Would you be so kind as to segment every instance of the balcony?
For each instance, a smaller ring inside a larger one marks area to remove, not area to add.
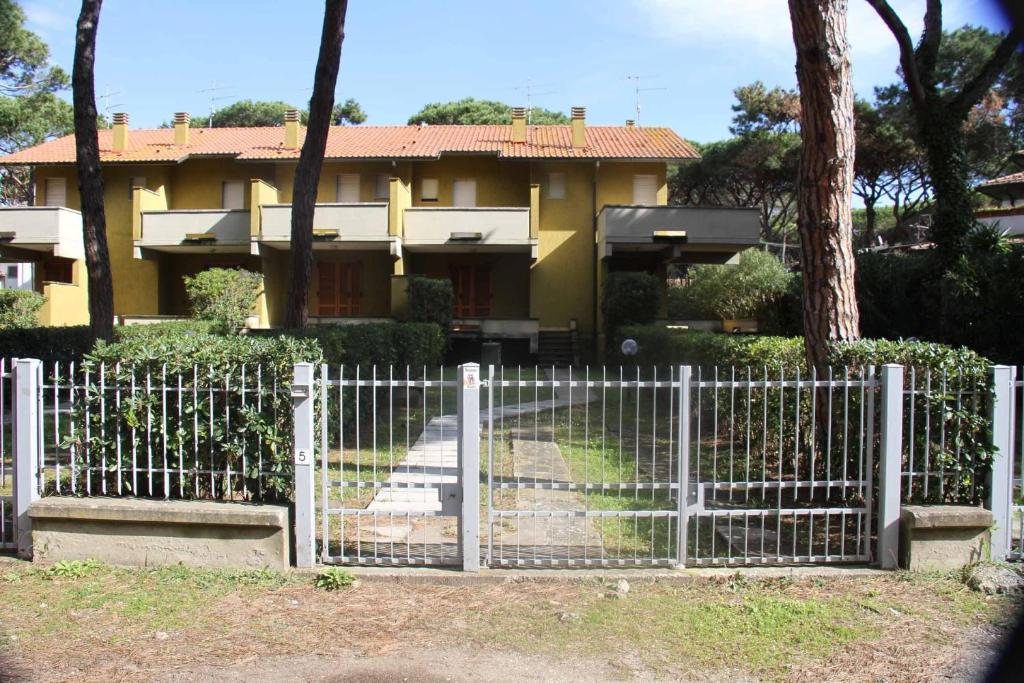
[[[349,249],[394,249],[393,245],[397,240],[389,235],[388,202],[351,204],[331,203],[317,204],[314,213],[314,250]],[[278,249],[289,249],[291,236],[291,204],[262,204],[259,243]]]
[[[598,216],[598,253],[602,259],[629,252],[658,252],[667,260],[679,260],[696,263],[707,262],[711,263],[728,261],[740,251],[760,244],[760,217],[757,208],[717,208],[659,206],[605,205]]]
[[[13,259],[35,260],[43,255],[74,259],[84,258],[81,212],[62,207],[0,207],[0,256],[8,260]]]
[[[135,240],[136,251],[146,250],[179,253],[248,253],[250,243],[250,212],[242,210],[203,209],[199,210],[170,210],[142,211],[139,238]]]
[[[509,252],[528,251],[535,255],[537,240],[531,237],[531,209],[527,207],[417,207],[404,209],[404,247],[410,251],[473,252]]]

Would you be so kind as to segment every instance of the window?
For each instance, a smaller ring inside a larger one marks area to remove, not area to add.
[[[243,181],[225,181],[222,186],[222,208],[227,209],[244,209],[244,185]]]
[[[43,263],[43,281],[53,283],[73,284],[73,275],[72,270],[73,260],[69,259],[54,259]]]
[[[548,173],[547,197],[550,199],[564,199],[566,192],[566,173]]]
[[[375,181],[375,198],[380,199],[388,199],[390,194],[390,175],[385,173],[377,174]]]
[[[337,176],[336,187],[336,201],[340,203],[360,203],[360,178],[359,174],[341,174]]]
[[[424,178],[421,182],[421,190],[420,197],[421,201],[427,201],[436,202],[438,199],[438,180],[435,178]]]
[[[457,179],[454,181],[452,205],[456,207],[476,207],[476,183],[475,179]]]
[[[637,205],[652,206],[657,205],[657,200],[658,180],[656,175],[634,175],[633,180],[633,204]]]
[[[133,192],[135,187],[140,187],[144,188],[147,186],[146,177],[136,176],[138,177],[133,177],[130,181],[128,190],[129,192],[129,200],[133,199]]]
[[[318,261],[317,266],[318,300],[316,314],[322,316],[354,316],[360,314],[361,288],[361,263],[355,263]]]
[[[44,188],[44,201],[43,205],[61,207],[66,205],[66,182],[65,178],[55,177],[55,178],[46,178]]]
[[[450,269],[455,297],[454,317],[458,318],[485,317],[490,315],[491,309],[491,275],[489,266],[483,265],[452,265]]]

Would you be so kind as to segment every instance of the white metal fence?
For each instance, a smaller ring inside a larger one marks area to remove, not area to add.
[[[191,368],[96,366],[62,368],[24,359],[12,364],[0,360],[0,545],[29,549],[28,502],[40,495],[132,495],[144,497],[294,502],[297,561],[369,564],[458,565],[465,567],[720,565],[867,562],[895,566],[900,503],[984,503],[994,514],[993,556],[1019,558],[1024,544],[1020,396],[1023,384],[1013,368],[996,366],[987,382],[888,367],[838,369],[823,377],[750,369],[638,368],[335,368],[320,366]]]

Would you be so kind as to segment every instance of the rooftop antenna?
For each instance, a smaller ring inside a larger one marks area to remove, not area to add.
[[[526,110],[527,112],[527,124],[529,125],[532,121],[532,102],[533,98],[556,93],[558,90],[546,90],[539,92],[535,91],[538,89],[554,87],[550,84],[537,85],[533,83],[529,77],[525,85],[517,86],[512,89],[518,91],[525,91],[527,104]]]
[[[635,118],[635,125],[641,126],[641,109],[640,92],[663,91],[668,89],[664,87],[656,87],[640,88],[641,79],[651,78],[650,76],[630,75],[625,78],[634,82],[635,108],[636,115]]]
[[[111,91],[109,83],[104,89],[104,93],[100,97],[103,104],[104,117],[108,127],[109,125],[111,112],[113,109],[122,107],[124,103],[116,102],[112,103],[111,100],[114,96],[122,94],[121,91]]]
[[[218,85],[215,79],[209,88],[198,91],[201,93],[209,93],[210,109],[210,113],[208,121],[208,127],[212,129],[215,114],[218,109],[216,103],[221,100],[230,99],[234,96],[230,94],[220,95],[218,93],[228,89],[228,86]]]

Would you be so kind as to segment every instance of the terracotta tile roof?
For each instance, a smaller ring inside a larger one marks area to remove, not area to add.
[[[511,125],[447,125],[442,126],[337,126],[331,128],[325,155],[327,159],[431,159],[446,154],[491,154],[506,158],[529,159],[644,159],[669,161],[700,158],[697,150],[669,128],[586,126],[586,147],[575,150],[571,144],[571,129],[569,125],[528,126],[527,143],[513,143]],[[99,131],[100,158],[103,163],[160,162],[178,162],[190,157],[231,156],[243,160],[299,159],[299,149],[283,148],[284,129],[280,127],[191,129],[189,145],[173,145],[173,129],[133,129],[129,131],[127,151],[112,151],[112,131]],[[75,162],[74,136],[67,136],[0,158],[0,165],[66,164]],[[305,132],[300,130],[300,143]]]
[[[976,188],[982,191],[991,190],[998,190],[1010,185],[1020,185],[1024,184],[1024,171],[999,177],[980,183]]]

